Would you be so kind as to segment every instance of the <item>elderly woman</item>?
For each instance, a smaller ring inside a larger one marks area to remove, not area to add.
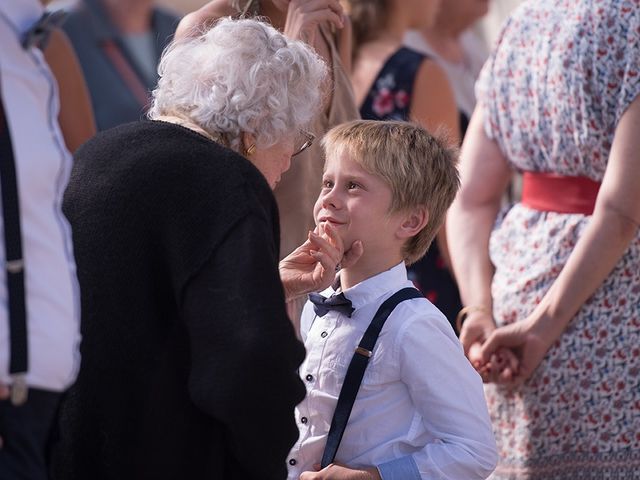
[[[72,226],[82,297],[82,364],[77,383],[62,406],[59,442],[54,453],[54,472],[63,479],[273,479],[286,477],[285,457],[298,435],[292,411],[305,392],[295,372],[304,354],[286,314],[283,288],[278,275],[278,213],[271,189],[290,165],[291,157],[309,144],[303,130],[320,104],[327,69],[319,57],[301,42],[289,40],[270,26],[255,20],[224,20],[203,35],[174,44],[164,55],[160,68],[161,77],[148,121],[125,125],[99,134],[80,149],[63,205]],[[343,249],[332,231],[314,235],[281,266],[286,292],[291,297],[330,282]]]
[[[193,35],[200,31],[202,27],[222,17],[231,16],[259,17],[265,19],[291,39],[303,40],[314,49],[327,65],[329,70],[327,94],[323,100],[323,107],[310,123],[308,130],[320,138],[332,127],[359,117],[352,90],[349,74],[351,67],[351,26],[338,0],[210,0],[204,6],[183,17],[176,31],[176,38]],[[324,161],[324,153],[318,141],[296,159],[291,168],[283,176],[274,193],[279,208],[281,237],[280,254],[282,258],[294,250],[306,237],[308,230],[314,228],[313,207],[321,189]],[[304,301],[288,302],[288,313],[297,329]]]

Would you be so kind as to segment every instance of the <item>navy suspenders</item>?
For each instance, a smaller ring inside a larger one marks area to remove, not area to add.
[[[363,378],[364,374],[378,337],[388,317],[398,304],[406,300],[414,298],[422,298],[423,296],[417,289],[409,287],[397,292],[384,302],[379,308],[356,349],[348,368],[339,396],[332,420],[320,467],[324,468],[333,462],[345,430],[354,403]]]

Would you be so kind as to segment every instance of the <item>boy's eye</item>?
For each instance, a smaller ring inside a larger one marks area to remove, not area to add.
[[[348,189],[354,189],[359,187],[359,185],[358,184],[353,182],[349,182],[348,185]]]
[[[329,180],[323,180],[322,184],[323,188],[332,188],[333,184],[334,183]]]

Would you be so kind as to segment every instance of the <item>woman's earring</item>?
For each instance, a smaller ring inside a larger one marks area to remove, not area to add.
[[[245,156],[250,156],[254,154],[256,150],[256,146],[257,145],[253,144],[244,150]]]

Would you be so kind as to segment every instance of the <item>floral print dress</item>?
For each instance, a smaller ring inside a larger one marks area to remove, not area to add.
[[[640,0],[531,0],[524,3],[505,24],[494,53],[485,66],[476,88],[482,108],[486,135],[495,140],[514,170],[550,172],[602,181],[617,124],[631,102],[640,94]],[[492,479],[640,479],[640,235],[636,237],[611,274],[584,305],[529,380],[516,390],[489,384],[485,389],[501,459]],[[498,220],[490,241],[490,257],[496,269],[492,285],[495,323],[502,325],[525,319],[539,302],[561,270],[589,221],[589,216],[535,211],[517,203]]]
[[[410,116],[411,101],[415,79],[420,65],[428,58],[424,55],[407,47],[401,47],[384,64],[360,109],[362,119],[381,120],[409,120]],[[457,313],[461,308],[461,303],[457,286],[445,263],[434,240],[425,257],[408,268],[409,277],[420,291],[440,310],[444,313],[453,326]]]

